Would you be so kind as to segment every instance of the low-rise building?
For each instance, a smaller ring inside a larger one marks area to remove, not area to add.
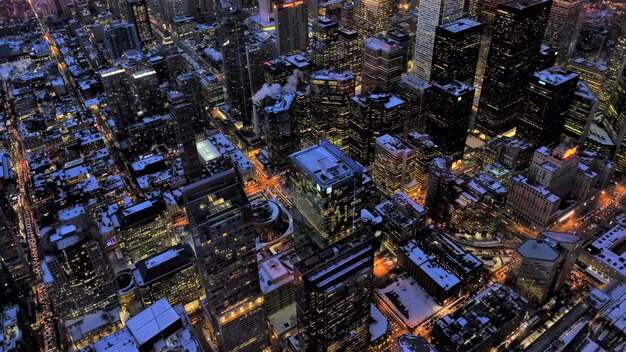
[[[482,173],[462,183],[461,187],[462,191],[453,204],[453,211],[450,226],[455,229],[463,233],[473,234],[478,233],[494,233],[501,220],[506,202],[506,198],[508,191],[504,186],[488,173]]]
[[[161,299],[128,320],[124,328],[112,334],[106,336],[83,348],[80,352],[104,352],[127,351],[143,351],[160,350],[167,346],[170,350],[193,351],[204,352],[204,350],[194,329],[182,306],[172,307],[165,299]]]
[[[510,186],[510,191],[507,199],[506,214],[516,222],[523,226],[536,232],[544,230],[557,219],[558,211],[561,202],[561,198],[554,194],[544,187],[539,184],[532,181],[522,175],[518,174],[512,180]]]
[[[489,351],[496,346],[520,325],[528,302],[509,287],[494,283],[462,307],[438,320],[433,329],[432,339],[438,351],[463,352],[484,352]]]
[[[395,252],[406,242],[416,237],[418,231],[425,226],[426,220],[426,211],[418,204],[401,191],[393,195],[392,199],[375,206],[374,213],[381,216],[382,220],[381,228],[383,245],[393,252]]]
[[[399,250],[398,255],[398,264],[405,269],[412,278],[422,287],[440,304],[444,304],[457,295],[461,289],[461,279],[451,272],[440,265],[435,256],[426,252],[415,242],[410,242]]]
[[[616,226],[607,231],[588,246],[580,259],[588,266],[587,270],[597,273],[607,282],[615,279],[626,280],[626,218],[621,218]]]

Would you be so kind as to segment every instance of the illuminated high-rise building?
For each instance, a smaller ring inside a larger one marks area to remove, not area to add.
[[[416,164],[415,171],[416,172],[414,177],[417,182],[417,190],[419,197],[423,196],[426,192],[430,167],[432,160],[441,155],[440,149],[434,142],[430,136],[426,134],[423,134],[413,131],[407,134],[406,140],[413,148],[415,152],[415,160]]]
[[[626,171],[626,143],[624,143],[626,136],[626,69],[624,69],[618,81],[616,88],[610,101],[609,107],[604,121],[608,132],[615,142],[615,152],[614,159],[617,164],[617,169],[622,172]]]
[[[166,206],[162,200],[148,200],[122,208],[116,212],[112,218],[113,223],[116,232],[115,237],[120,246],[121,251],[127,263],[134,263],[158,252],[174,244],[175,240],[175,236],[170,217],[167,212]]]
[[[276,39],[269,37],[265,37],[261,38],[254,38],[252,43],[246,45],[246,51],[247,69],[249,77],[250,87],[250,92],[258,92],[265,83],[272,84],[266,81],[265,73],[266,63],[275,57],[274,53],[276,52]]]
[[[395,253],[407,242],[417,237],[419,230],[423,229],[426,223],[426,211],[410,197],[406,194],[402,192],[397,192],[389,197],[390,199],[378,205],[374,208],[374,214],[379,215],[383,218],[381,224],[383,246]]]
[[[314,252],[322,249],[348,236],[360,225],[361,211],[369,201],[370,193],[373,189],[373,183],[365,168],[351,159],[330,142],[323,139],[319,145],[315,145],[290,155],[291,170],[289,179],[293,208],[293,214],[296,231],[296,251],[303,253],[309,253],[310,248]]]
[[[301,351],[347,351],[354,352],[366,350],[370,340],[369,332],[374,256],[379,244],[369,231],[360,231],[298,262],[295,267],[296,299],[298,327]]]
[[[579,19],[583,9],[583,0],[553,0],[545,35],[544,42],[548,44],[557,50],[557,63],[562,64],[569,58],[567,56],[570,51],[570,48],[576,44],[577,37],[575,37],[577,33],[576,28],[579,24]]]
[[[136,114],[143,117],[152,116],[160,112],[163,108],[163,101],[159,85],[159,78],[156,72],[153,68],[148,68],[135,72],[131,75],[132,89],[134,97],[138,100],[138,104],[133,105],[133,108]]]
[[[552,291],[559,273],[562,269],[563,263],[567,255],[567,251],[552,240],[547,238],[543,240],[531,239],[527,239],[516,248],[511,259],[511,265],[507,275],[507,280],[511,282],[517,292],[522,295],[530,301],[541,304],[546,301],[549,295]]]
[[[116,60],[120,58],[125,51],[133,49],[138,50],[140,49],[140,42],[136,28],[134,24],[125,22],[120,22],[116,21],[116,22],[105,28],[105,45],[108,54],[111,60]]]
[[[417,170],[417,163],[414,147],[397,135],[386,134],[376,138],[375,153],[374,161],[372,165],[372,177],[379,191],[389,198],[396,193],[401,191],[411,196],[416,194],[418,183],[415,177]]]
[[[366,38],[387,31],[389,27],[390,19],[392,12],[392,2],[389,0],[356,0],[353,2],[354,10],[354,26],[362,38]]]
[[[567,63],[566,67],[567,69],[577,73],[580,77],[580,79],[585,81],[596,96],[600,100],[600,105],[599,109],[602,111],[606,108],[612,95],[611,92],[607,92],[606,87],[610,79],[608,74],[609,70],[605,62],[601,61],[589,61],[582,58],[578,58],[574,59],[570,59]]]
[[[397,84],[401,79],[405,64],[405,53],[403,48],[395,40],[384,38],[373,37],[365,39],[363,46],[362,79],[362,91],[367,93],[390,92],[395,90]]]
[[[144,45],[152,41],[154,38],[151,27],[148,9],[146,5],[146,0],[125,0],[127,9],[128,17],[124,19],[129,22],[134,24],[140,41],[142,45]]]
[[[279,167],[287,166],[288,162],[288,156],[297,150],[300,144],[299,136],[298,117],[296,113],[296,93],[277,93],[269,97],[265,98],[262,110],[259,113],[259,120],[261,135],[267,146],[269,158],[272,165]]]
[[[491,33],[491,28],[495,20],[498,5],[504,1],[502,0],[483,0],[481,4],[480,9],[478,16],[478,21],[485,26],[485,32],[489,37]]]
[[[514,0],[500,3],[492,30],[492,34],[478,113],[476,120],[476,127],[481,133],[490,137],[494,137],[515,127],[522,105],[524,94],[534,64],[540,49],[550,9],[551,0],[533,0],[529,1]]]
[[[607,58],[608,60],[606,81],[602,82],[602,88],[605,96],[612,97],[626,66],[626,31],[621,30],[619,36],[616,37],[614,47]],[[626,20],[622,19],[622,24],[617,26],[622,29],[626,27]],[[608,103],[605,108],[608,108]]]
[[[334,21],[326,17],[317,18],[312,25],[312,40],[311,44],[312,54],[312,60],[316,66],[322,69],[329,68],[332,63],[332,44],[336,41],[339,25]]]
[[[454,201],[453,211],[451,218],[450,227],[461,233],[471,234],[480,233],[495,233],[497,228],[501,222],[506,202],[507,193],[507,189],[491,175],[487,173],[482,173],[470,178],[464,179],[460,186],[462,191]]]
[[[150,306],[162,298],[166,298],[168,302],[174,306],[189,304],[199,299],[202,292],[202,288],[196,264],[196,258],[193,250],[189,244],[179,244],[144,259],[134,264],[134,268],[132,272],[133,277],[139,289],[140,296],[145,306]]]
[[[463,16],[464,0],[422,0],[420,3],[417,23],[415,51],[414,56],[414,72],[417,77],[427,82],[431,81],[431,73],[436,33],[436,27],[459,19]]]
[[[551,192],[562,198],[566,197],[573,188],[576,182],[575,179],[580,175],[579,168],[580,159],[578,155],[578,149],[574,146],[570,143],[563,143],[553,148],[542,147],[538,148],[535,152],[527,174],[530,180],[546,188]]]
[[[551,146],[559,142],[577,87],[579,78],[577,74],[557,66],[550,68],[533,75],[528,84],[525,102],[517,130],[519,136],[531,142],[536,146]]]
[[[582,145],[586,139],[590,129],[593,119],[598,111],[599,101],[593,92],[584,80],[579,79],[577,86],[565,123],[565,127],[562,135],[562,139],[568,137],[572,139],[577,145]]]
[[[436,27],[436,33],[432,65],[431,76],[431,81],[444,83],[450,80],[457,80],[472,86],[475,77],[483,28],[483,25],[477,22],[465,18]]]
[[[388,38],[397,41],[399,45],[404,49],[405,59],[403,68],[403,72],[407,71],[409,67],[409,64],[412,60],[415,49],[414,50],[415,41],[414,37],[409,31],[402,28],[394,26],[387,31],[386,36]]]
[[[434,82],[428,92],[426,98],[426,132],[432,137],[434,142],[441,148],[442,153],[450,155],[454,160],[458,160],[462,158],[465,150],[465,143],[468,132],[471,117],[474,93],[474,87],[455,80],[447,84]]]
[[[348,125],[350,113],[350,101],[355,92],[355,78],[353,73],[348,71],[342,72],[337,72],[324,70],[315,72],[310,77],[310,101],[312,134],[316,143],[323,138],[324,138],[341,148],[347,147],[347,141]]]
[[[537,57],[533,66],[532,72],[535,73],[541,71],[546,70],[556,65],[556,57],[557,51],[553,48],[546,44],[542,44],[540,48],[539,53]]]
[[[374,160],[376,138],[385,134],[392,134],[399,135],[404,131],[405,101],[392,94],[384,93],[352,97],[351,105],[351,113],[350,124],[348,139],[349,155],[354,159],[364,165],[370,165]]]
[[[563,250],[567,252],[566,256],[564,259],[563,264],[560,268],[553,285],[553,293],[563,288],[570,276],[570,274],[578,258],[584,247],[583,238],[580,237],[571,233],[550,231],[542,231],[537,238],[540,240],[545,239],[554,242]]]
[[[451,168],[453,159],[450,156],[444,155],[440,157],[437,157],[431,161],[429,170],[425,202],[425,207],[429,214],[430,218],[436,223],[448,223],[450,219],[452,209],[451,205],[454,200],[454,191],[455,175]]]
[[[307,6],[303,0],[279,0],[274,3],[275,20],[276,46],[278,55],[287,55],[296,52],[306,51],[308,44],[308,23]]]
[[[431,84],[418,78],[414,75],[408,74],[403,76],[396,91],[397,95],[406,102],[406,109],[405,128],[404,132],[407,133],[414,131],[424,133],[426,128],[426,116],[425,112],[426,108],[426,92],[430,89]]]
[[[98,228],[94,221],[87,215],[83,214],[67,222],[59,223],[41,229],[41,239],[40,246],[44,256],[42,262],[43,280],[46,285],[56,313],[61,319],[66,320],[78,317],[82,315],[92,313],[116,302],[114,278],[111,266],[99,242]]]
[[[205,112],[204,109],[203,90],[200,75],[194,71],[188,71],[176,76],[175,81],[176,90],[182,93],[186,98],[193,110],[192,121],[193,127],[193,131],[196,136],[201,135],[205,126],[204,117]]]
[[[193,115],[200,115],[203,111],[202,90],[202,84],[200,80],[200,75],[195,71],[188,71],[182,73],[176,77],[174,81],[176,88],[176,90],[184,94],[187,99],[196,113]],[[202,124],[200,120],[200,116],[194,116],[194,126],[198,131],[202,129]]]
[[[169,108],[169,112],[176,124],[175,130],[176,134],[177,142],[182,147],[181,156],[186,178],[192,182],[202,177],[202,166],[200,162],[196,145],[196,132],[194,128],[194,118],[197,114],[197,112],[189,101],[186,95],[178,91],[171,91],[167,93]]]
[[[107,105],[116,126],[122,127],[131,123],[131,115],[133,114],[131,105],[129,78],[125,69],[117,67],[113,67],[99,72],[100,83],[102,84],[103,90],[106,97]]]
[[[257,234],[254,227],[252,210],[249,206],[249,201],[234,171],[231,169],[184,187],[183,192],[196,249],[197,260],[206,299],[203,303],[205,313],[208,317],[211,333],[219,349],[226,351],[259,351],[267,345],[267,335],[265,330],[266,316],[263,306],[263,298],[260,287],[255,245]]]
[[[223,4],[221,10],[221,24],[219,28],[219,40],[221,49],[222,57],[227,59],[223,60],[224,81],[231,109],[231,115],[234,119],[242,121],[246,125],[252,124],[252,98],[250,89],[249,76],[246,67],[246,27],[244,19],[247,15],[233,5]]]
[[[327,69],[340,72],[343,71],[351,71],[358,77],[361,71],[362,51],[361,39],[356,31],[347,28],[339,27],[337,23],[327,18],[318,18],[313,24],[313,31],[311,47],[312,51],[311,59],[318,69]]]

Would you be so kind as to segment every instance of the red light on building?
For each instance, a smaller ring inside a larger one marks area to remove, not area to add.
[[[576,155],[577,151],[577,147],[573,147],[565,151],[563,158],[566,159],[568,159]]]

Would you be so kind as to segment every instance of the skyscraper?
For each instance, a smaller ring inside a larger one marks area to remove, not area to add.
[[[362,78],[362,91],[367,93],[392,92],[401,78],[404,71],[405,55],[404,50],[395,40],[384,38],[373,37],[365,39],[363,47]]]
[[[453,159],[450,156],[444,155],[431,160],[428,177],[425,203],[425,207],[429,214],[430,218],[436,223],[448,223],[451,215],[451,204],[454,199],[454,185],[455,175],[451,168]]]
[[[142,45],[144,45],[152,41],[154,38],[151,27],[148,11],[145,0],[125,0],[129,17],[125,20],[134,24],[140,41]]]
[[[203,89],[200,77],[198,73],[194,71],[187,71],[177,76],[175,82],[176,90],[183,94],[190,105],[193,111],[191,118],[194,137],[199,135],[203,137],[203,129],[206,125],[204,120],[205,108],[204,110],[205,104],[203,97]]]
[[[132,73],[132,88],[134,97],[139,101],[132,107],[137,115],[143,117],[151,116],[162,111],[163,107],[163,102],[161,92],[159,88],[159,79],[155,70],[151,67]]]
[[[553,0],[553,2],[549,17],[544,39],[544,42],[557,50],[557,63],[562,64],[568,59],[568,54],[570,50],[576,43],[577,38],[575,36],[577,33],[576,28],[579,24],[579,19],[583,9],[583,0]]]
[[[322,69],[329,68],[332,63],[332,45],[336,40],[339,27],[337,23],[325,17],[319,17],[312,25],[312,40],[311,44],[312,54],[312,60],[316,66]]]
[[[414,131],[424,133],[426,128],[426,116],[425,112],[426,104],[426,93],[431,87],[430,83],[426,82],[411,74],[408,74],[403,76],[401,80],[398,84],[397,95],[406,102],[405,134]]]
[[[432,160],[441,155],[440,148],[435,144],[430,136],[426,134],[423,134],[414,131],[407,133],[407,142],[415,149],[416,171],[415,178],[417,182],[418,194],[421,198],[425,194],[427,187],[429,173]]]
[[[626,136],[626,69],[624,69],[618,81],[616,88],[610,101],[609,107],[606,118],[604,121],[611,137],[615,142],[615,152],[614,159],[617,164],[617,169],[623,173],[626,169],[626,144],[624,143]]]
[[[296,300],[299,335],[302,351],[365,351],[369,343],[370,306],[371,302],[374,254],[380,245],[369,231],[360,231],[328,247],[296,264],[294,279],[297,286]]]
[[[59,16],[60,17],[62,17],[70,15],[69,7],[68,6],[68,2],[64,0],[47,0],[48,9],[51,14],[55,14]]]
[[[221,11],[221,23],[219,31],[219,39],[222,55],[222,57],[228,59],[223,60],[224,80],[231,110],[231,114],[234,119],[242,121],[246,125],[250,125],[252,121],[252,104],[250,88],[249,77],[246,67],[246,28],[244,20],[245,14],[234,5],[223,4]]]
[[[492,137],[507,131],[514,127],[519,116],[524,91],[530,78],[532,68],[540,49],[552,0],[512,0],[500,4],[492,30],[492,36],[476,123],[476,127],[482,134]]]
[[[599,101],[595,95],[584,80],[579,79],[576,91],[566,119],[562,139],[566,137],[570,138],[579,145],[583,144],[587,137],[590,127],[599,107]]]
[[[193,124],[196,113],[195,109],[189,102],[187,98],[183,93],[176,91],[169,91],[168,95],[169,111],[176,124],[175,130],[178,144],[183,146],[181,154],[186,177],[191,182],[193,182],[202,176],[202,166],[197,151],[194,124]]]
[[[311,59],[318,69],[328,69],[339,72],[344,71],[351,71],[356,77],[360,77],[362,57],[362,42],[357,32],[353,30],[341,27],[335,22],[327,18],[318,18],[313,24],[313,32],[311,46],[312,52]]]
[[[577,86],[579,76],[558,66],[544,70],[533,75],[528,85],[524,107],[518,126],[517,132],[519,136],[528,140],[536,146],[551,146],[559,142]]]
[[[310,247],[314,252],[324,248],[350,235],[358,226],[360,222],[360,211],[369,200],[369,192],[374,188],[366,169],[351,159],[330,142],[323,139],[319,145],[315,145],[290,155],[290,186],[292,198],[294,223],[296,230],[296,251],[307,253]]]
[[[123,255],[125,260],[128,264],[136,262],[156,253],[174,244],[175,238],[171,220],[167,212],[166,206],[162,200],[155,199],[136,203],[119,209],[112,218],[116,233],[115,237],[120,246]]]
[[[354,10],[354,26],[363,39],[385,31],[389,29],[389,23],[392,12],[392,2],[389,0],[357,0],[353,2]]]
[[[68,222],[60,223],[41,229],[41,239],[40,246],[45,258],[42,262],[43,280],[48,289],[56,313],[61,319],[66,320],[94,312],[116,301],[114,280],[112,269],[99,242],[99,236],[96,224],[88,215],[83,214]]]
[[[197,22],[201,23],[206,22],[210,23],[215,21],[216,17],[216,0],[192,0],[192,14]]]
[[[183,190],[183,196],[185,200],[197,254],[198,265],[206,298],[204,308],[209,320],[213,335],[220,350],[230,351],[234,350],[256,352],[267,345],[267,337],[264,326],[266,317],[263,308],[263,297],[261,293],[255,249],[255,239],[257,235],[252,220],[252,214],[247,197],[233,170],[231,169],[187,186]]]
[[[560,269],[553,286],[553,292],[561,289],[566,285],[566,281],[570,278],[570,274],[578,258],[584,247],[584,243],[583,238],[570,233],[549,231],[544,231],[539,234],[538,239],[547,239],[551,240],[564,250],[567,251],[562,267]]]
[[[296,151],[300,144],[299,134],[298,119],[296,112],[296,93],[277,93],[265,99],[260,115],[259,119],[261,135],[267,145],[270,162],[275,166],[280,167],[287,166],[288,162],[288,156],[292,153]]]
[[[131,118],[132,113],[130,91],[129,78],[124,68],[113,67],[99,72],[100,79],[106,99],[108,108],[115,123],[118,128],[122,128],[127,125],[132,123]]]
[[[277,55],[287,55],[294,52],[305,51],[308,46],[308,22],[307,7],[304,1],[300,0],[280,0],[274,3],[276,41]]]
[[[124,52],[131,49],[140,50],[140,42],[135,25],[131,23],[121,22],[115,22],[105,28],[105,45],[109,56],[111,60],[116,60],[120,58]]]
[[[464,153],[466,139],[471,117],[473,100],[475,89],[471,86],[456,80],[446,84],[435,82],[432,85],[426,96],[426,132],[432,137],[434,142],[441,148],[442,153],[450,155],[454,160],[458,160],[462,158]]]
[[[455,79],[472,86],[475,77],[483,28],[483,24],[467,19],[461,19],[437,27],[434,48],[431,75],[432,82],[443,82]]]
[[[150,306],[162,298],[166,298],[168,302],[174,306],[185,305],[195,301],[201,296],[202,289],[196,264],[196,258],[193,250],[189,244],[178,244],[153,255],[134,264],[133,277],[139,289],[142,301],[145,306]]]
[[[433,55],[435,43],[436,27],[456,20],[461,18],[463,14],[464,0],[422,0],[419,6],[419,10],[416,33],[416,39],[414,59],[414,72],[417,77],[425,81],[431,81],[431,74]]]
[[[388,197],[392,197],[396,193],[401,191],[411,196],[415,196],[419,184],[415,178],[417,171],[417,165],[415,151],[411,145],[400,137],[395,135],[386,134],[376,138],[375,155],[372,170],[372,176],[379,191]]]
[[[511,265],[506,278],[514,285],[516,291],[532,302],[541,304],[546,301],[547,297],[551,293],[558,275],[560,271],[567,252],[551,239],[540,240],[534,239],[526,239],[523,243],[518,246],[514,252],[511,261]]]
[[[409,62],[412,61],[413,55],[415,50],[414,47],[415,41],[412,34],[408,31],[398,26],[393,26],[387,31],[386,36],[387,38],[395,40],[403,49],[405,57],[403,71],[407,71],[409,67]]]
[[[351,113],[350,124],[348,139],[349,155],[354,159],[363,165],[368,165],[374,161],[375,139],[383,134],[402,134],[404,127],[405,105],[405,101],[392,94],[384,93],[352,97],[351,105]]]
[[[263,37],[261,38],[255,38],[252,43],[246,45],[246,51],[247,71],[249,76],[250,88],[250,92],[258,92],[265,83],[271,84],[265,80],[265,73],[266,63],[275,57],[274,54],[276,51],[276,39],[269,37]]]
[[[312,128],[311,132],[315,140],[315,143],[324,138],[341,148],[347,147],[347,136],[350,111],[350,101],[355,92],[355,78],[353,73],[348,71],[342,72],[336,72],[323,70],[312,73],[309,81],[311,89],[310,95],[311,123]]]

